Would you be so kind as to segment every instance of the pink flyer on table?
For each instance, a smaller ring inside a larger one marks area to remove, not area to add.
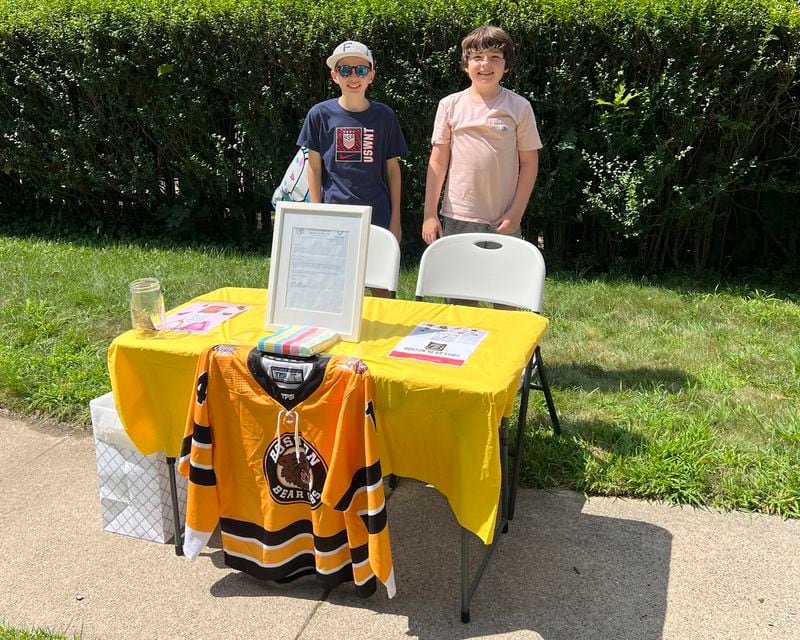
[[[184,331],[203,334],[208,332],[225,321],[249,309],[253,305],[239,305],[222,302],[196,302],[171,313],[167,317],[167,330]]]

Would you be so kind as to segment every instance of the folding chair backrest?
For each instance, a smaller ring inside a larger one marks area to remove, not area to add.
[[[467,233],[443,237],[428,246],[422,256],[417,280],[416,297],[441,297],[498,303],[540,312],[545,278],[545,262],[538,248],[528,242],[518,238],[498,234],[478,233]]]
[[[388,289],[394,298],[397,290],[401,257],[399,243],[393,234],[388,229],[371,224],[368,244],[365,283],[366,287]]]

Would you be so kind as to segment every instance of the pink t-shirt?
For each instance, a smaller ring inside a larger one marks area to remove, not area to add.
[[[432,144],[451,144],[450,164],[440,215],[466,221],[496,224],[511,206],[516,191],[519,172],[519,151],[537,150],[542,147],[532,107],[527,99],[502,87],[500,94],[493,100],[487,103],[473,97],[465,90],[445,97],[439,103],[432,135]]]

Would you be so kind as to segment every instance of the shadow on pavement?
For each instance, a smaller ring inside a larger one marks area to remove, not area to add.
[[[548,640],[642,638],[653,639],[661,637],[665,617],[672,537],[665,529],[643,522],[583,514],[584,498],[571,492],[520,492],[515,517],[496,550],[472,601],[470,624],[460,623],[460,531],[445,500],[436,490],[404,478],[389,501],[390,522],[399,593],[390,601],[382,591],[366,601],[359,601],[347,585],[332,591],[309,625],[309,637],[335,636],[342,631],[335,620],[347,619],[362,637],[392,637],[391,621],[407,619],[407,636],[434,640],[497,636],[541,638]],[[482,556],[482,544],[474,537],[470,551],[473,575]],[[346,617],[335,611],[340,606],[350,609]],[[378,634],[383,624],[385,636]]]

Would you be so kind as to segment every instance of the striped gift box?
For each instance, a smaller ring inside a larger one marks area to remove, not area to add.
[[[339,340],[339,334],[333,330],[303,325],[292,325],[283,328],[259,340],[258,345],[259,350],[263,352],[297,356],[310,356],[328,349]]]

